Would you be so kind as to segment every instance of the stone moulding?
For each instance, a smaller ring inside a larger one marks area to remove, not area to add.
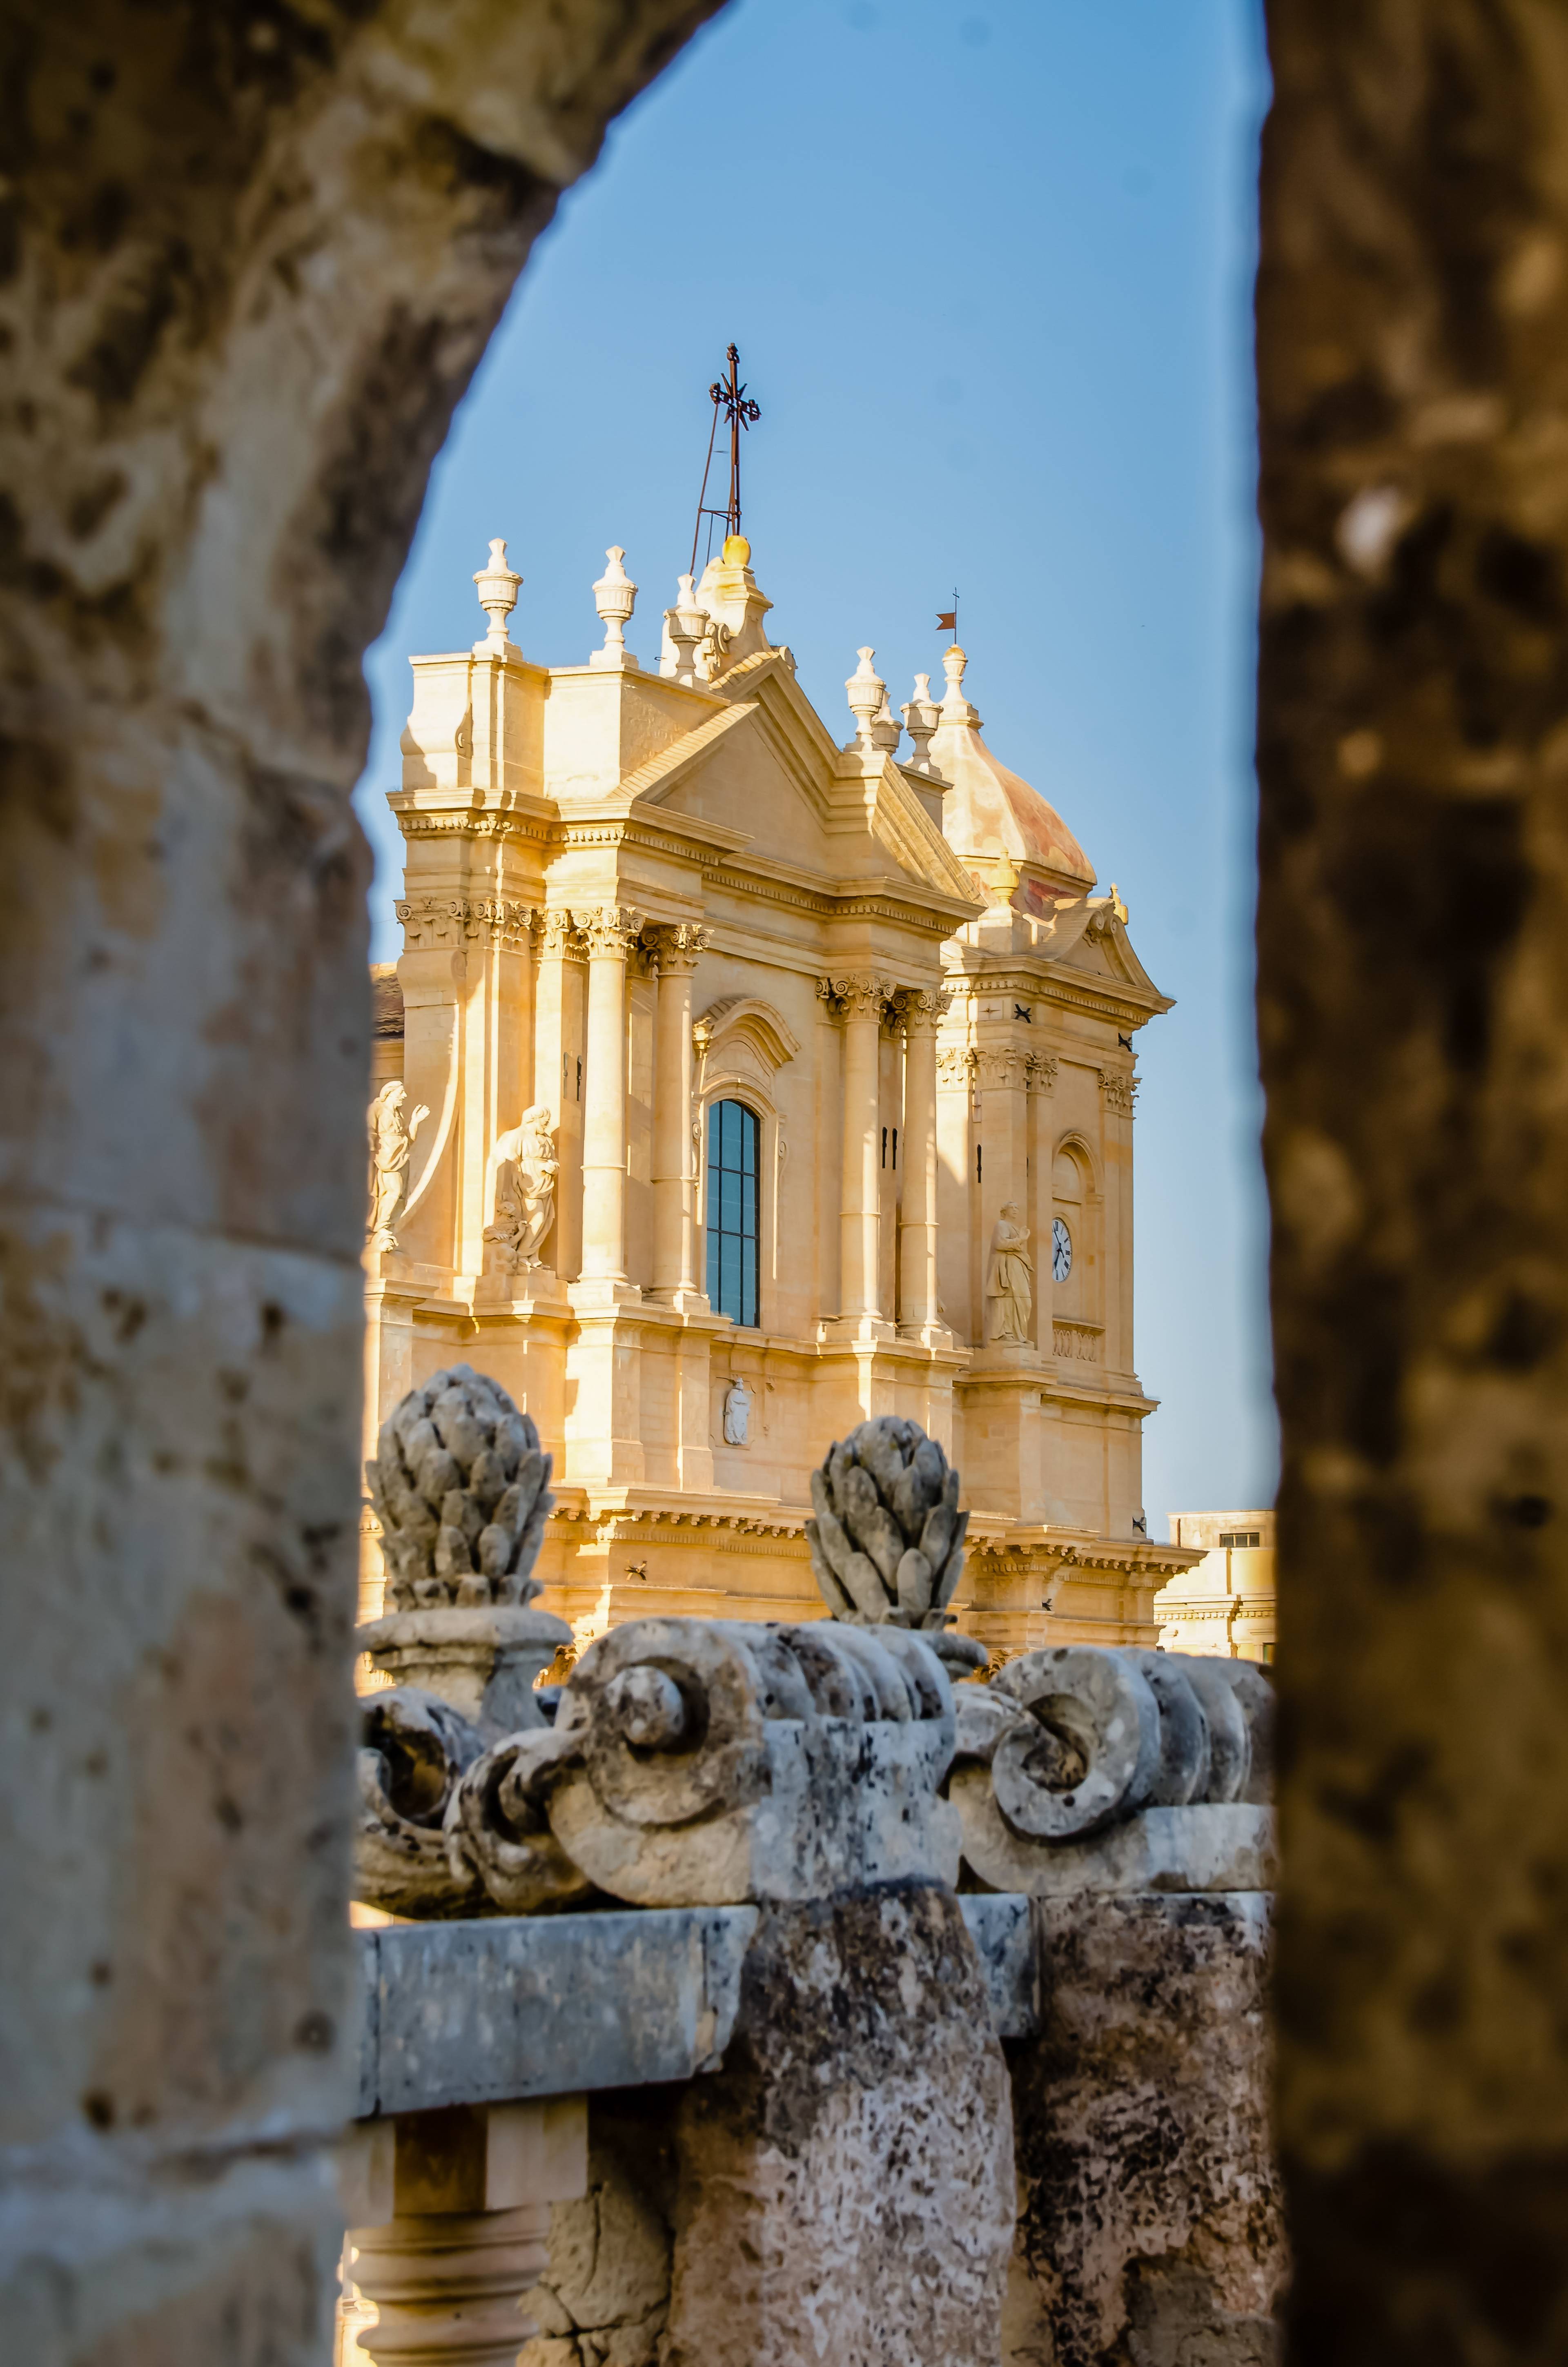
[[[1273,1886],[1273,1689],[1252,1664],[1139,1650],[1074,1646],[1028,1653],[1007,1662],[985,1689],[963,1688],[958,1698],[956,1750],[949,1794],[961,1817],[964,1861],[990,1886],[1047,1897],[1078,1891],[1256,1890]]]

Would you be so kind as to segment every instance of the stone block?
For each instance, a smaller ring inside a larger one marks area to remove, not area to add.
[[[827,1903],[766,1905],[746,1963],[736,2036],[720,2074],[693,2084],[679,2108],[674,2279],[662,2367],[800,2367],[808,2361],[862,2361],[900,2367],[994,2367],[1015,2207],[1006,2066],[990,2026],[984,1983],[955,1897],[916,1885]]]
[[[681,2079],[714,2067],[725,2053],[738,2010],[742,1960],[756,1923],[755,1908],[733,1908],[397,1926],[358,1934],[365,1997],[358,2109],[365,2117]]]
[[[1263,1895],[1091,1897],[1036,1902],[1042,1989],[1039,2034],[1009,2047],[1020,2201],[1001,2354],[1007,2367],[1269,2367],[1276,2355],[1275,2312],[1288,2269],[1281,2198],[1269,2130],[1270,2045],[1265,1997],[1271,1906]]]

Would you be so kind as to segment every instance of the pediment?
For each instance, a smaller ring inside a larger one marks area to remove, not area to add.
[[[778,1070],[798,1057],[801,1042],[780,1014],[767,1001],[754,997],[733,996],[715,1002],[693,1025],[693,1043],[705,1070],[717,1066],[743,1074],[750,1070],[758,1083],[767,1087]]]
[[[745,832],[755,854],[807,873],[835,889],[887,883],[895,873],[909,889],[964,907],[964,918],[976,903],[973,884],[891,758],[869,779],[860,763],[845,758],[797,683],[786,651],[774,651],[748,658],[725,679],[731,690],[745,694],[645,765],[624,784],[642,802]]]

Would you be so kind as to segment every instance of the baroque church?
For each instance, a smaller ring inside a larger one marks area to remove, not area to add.
[[[1045,1642],[1155,1643],[1154,1592],[1200,1556],[1148,1541],[1141,1491],[1141,1425],[1153,1408],[1134,1368],[1133,1297],[1134,1034],[1168,1005],[1132,951],[1126,910],[1050,803],[991,753],[954,645],[939,700],[921,674],[898,722],[867,647],[847,684],[849,736],[830,730],[801,689],[790,649],[772,642],[747,541],[736,532],[665,612],[656,672],[626,647],[636,592],[615,549],[594,592],[605,640],[580,666],[537,665],[509,636],[520,581],[498,539],[474,581],[489,629],[471,648],[415,658],[401,787],[388,798],[406,844],[402,957],[378,972],[368,1239],[367,1444],[405,1389],[457,1360],[494,1375],[531,1414],[554,1458],[557,1503],[538,1574],[582,1643],[623,1618],[664,1613],[794,1620],[820,1613],[803,1533],[812,1466],[856,1422],[889,1411],[919,1421],[959,1467],[971,1522],[957,1623],[1001,1660]],[[381,1609],[381,1557],[367,1509],[364,1612]]]

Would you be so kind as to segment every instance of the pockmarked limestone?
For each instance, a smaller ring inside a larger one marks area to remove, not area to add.
[[[663,2367],[801,2367],[805,2361],[865,2361],[868,2367],[995,2367],[1014,2219],[1013,2146],[1006,2067],[990,2024],[981,1971],[952,1895],[918,1884],[814,1902],[767,1904],[744,1968],[741,2015],[722,2071],[691,2085],[678,2112],[675,2254]]]
[[[1072,1899],[1036,1901],[1041,1978],[1040,2033],[1010,2046],[1018,2173],[1018,2219],[1001,2352],[1006,2367],[1273,2367],[1278,2352],[1275,2316],[1288,2271],[1281,2194],[1269,2129],[1271,2050],[1266,1991],[1271,1900],[1257,1892],[1094,1897],[1081,1892]]]
[[[1279,2129],[1296,2258],[1288,2341],[1300,2361],[1405,2367],[1437,2354],[1520,2367],[1568,2348],[1568,2050],[1562,2010],[1568,1861],[1568,1730],[1559,1703],[1568,1652],[1568,15],[1527,0],[1338,7],[1269,0],[1272,106],[1264,134],[1257,318],[1260,470],[1258,1037],[1266,1097],[1274,1367],[1283,1433],[1278,1570],[1283,1723]]]
[[[29,1804],[11,1833],[0,1947],[0,2326],[32,2367],[112,2357],[119,2367],[319,2367],[342,2231],[325,2149],[345,2108],[352,1963],[346,1918],[355,1711],[348,1674],[358,1544],[369,1025],[365,847],[349,803],[369,737],[362,652],[380,631],[449,420],[558,194],[591,164],[608,123],[711,10],[706,0],[567,0],[551,9],[456,0],[431,17],[391,5],[149,9],[132,0],[21,1],[6,11],[0,300],[7,396],[0,424],[0,1294],[7,1383],[0,1470],[15,1632],[0,1670],[6,1797]]]

